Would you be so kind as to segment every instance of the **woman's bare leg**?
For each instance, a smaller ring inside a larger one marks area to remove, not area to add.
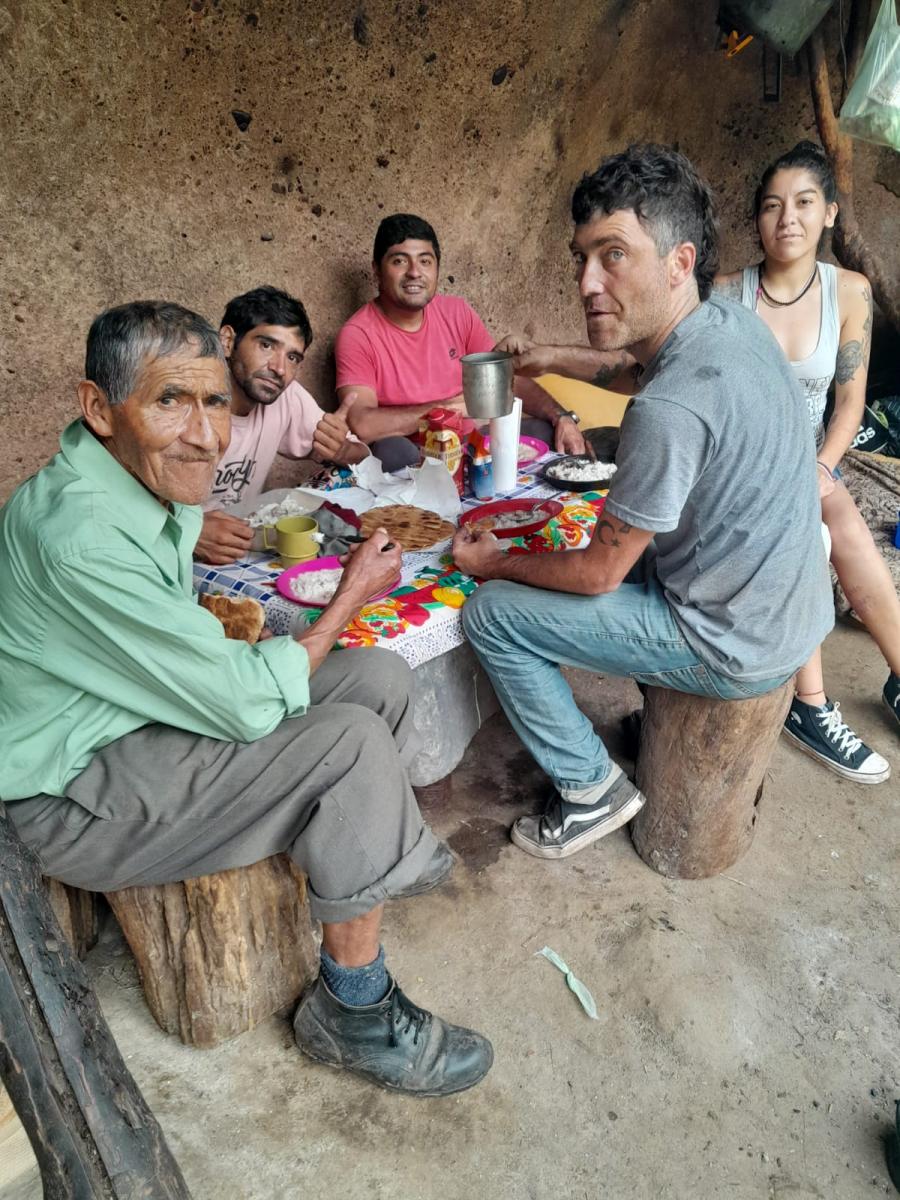
[[[822,513],[832,538],[831,560],[850,604],[877,644],[893,673],[900,674],[900,601],[887,566],[851,495],[843,484],[839,483],[831,494],[822,500]]]
[[[797,673],[795,683],[795,695],[807,705],[820,706],[826,703],[827,698],[825,693],[821,651],[819,646],[808,661]]]

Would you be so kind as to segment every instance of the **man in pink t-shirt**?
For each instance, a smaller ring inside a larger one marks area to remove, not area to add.
[[[197,559],[217,565],[235,561],[247,553],[254,533],[247,522],[227,512],[227,507],[258,496],[277,454],[296,459],[311,457],[319,462],[354,463],[367,456],[368,450],[349,431],[346,418],[352,401],[346,401],[333,413],[325,413],[296,379],[313,334],[303,304],[281,291],[264,285],[229,301],[219,334],[230,369],[232,428],[230,444],[218,463],[212,492],[205,506],[203,528],[194,554]]]
[[[354,399],[348,424],[390,471],[418,459],[418,450],[408,439],[418,428],[420,417],[437,405],[463,412],[461,357],[466,354],[491,350],[495,343],[476,312],[460,297],[436,294],[441,253],[435,231],[425,220],[411,214],[395,214],[382,220],[375,238],[373,266],[379,295],[356,312],[339,331],[335,347],[338,398],[343,402]],[[540,420],[522,427],[568,453],[584,453],[584,442],[577,426],[577,415],[564,409],[532,379],[516,376],[515,387],[526,413]]]

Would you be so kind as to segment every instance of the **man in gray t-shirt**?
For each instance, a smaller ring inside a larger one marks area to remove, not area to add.
[[[679,322],[641,376],[641,388],[623,419],[615,474],[604,513],[655,535],[655,571],[679,629],[702,663],[733,680],[747,684],[789,674],[803,664],[808,635],[827,633],[834,622],[817,494],[814,439],[803,400],[786,360],[770,331],[758,318],[735,303],[713,295]]]
[[[641,388],[623,419],[615,479],[588,548],[555,555],[506,556],[493,535],[460,531],[453,544],[459,567],[487,581],[463,609],[464,625],[515,730],[557,787],[544,815],[519,818],[511,833],[516,845],[543,858],[564,858],[629,821],[642,808],[644,797],[611,760],[587,717],[577,707],[558,666],[573,665],[692,693],[734,699],[763,694],[786,681],[824,638],[833,622],[811,431],[803,402],[782,352],[762,322],[730,301],[709,298],[716,265],[716,232],[709,191],[682,154],[650,145],[610,157],[578,185],[573,200],[573,250],[591,347],[620,364],[623,349],[642,367]]]

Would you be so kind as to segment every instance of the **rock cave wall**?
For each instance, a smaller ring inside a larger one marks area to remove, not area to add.
[[[102,307],[139,297],[162,297],[188,304],[217,322],[229,297],[262,282],[274,283],[301,297],[316,331],[302,381],[328,406],[333,389],[332,343],[341,322],[371,294],[369,259],[376,222],[394,210],[416,211],[432,221],[443,244],[442,288],[466,295],[497,335],[520,328],[547,340],[583,340],[583,328],[567,252],[571,187],[601,156],[637,139],[675,142],[703,169],[721,198],[724,266],[738,266],[754,253],[747,206],[759,171],[773,155],[814,130],[806,76],[786,66],[781,103],[763,103],[759,42],[730,62],[715,50],[715,0],[496,0],[335,0],[329,5],[289,0],[0,0],[0,104],[3,156],[0,183],[3,302],[0,347],[0,499],[55,451],[59,431],[75,414],[86,326]],[[896,231],[900,209],[890,152],[858,144],[859,214],[864,231],[895,269],[900,266]]]

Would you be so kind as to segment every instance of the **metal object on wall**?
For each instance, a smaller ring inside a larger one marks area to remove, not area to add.
[[[763,100],[767,102],[777,102],[781,101],[782,85],[782,55],[771,50],[767,43],[763,42],[762,72],[763,78]]]
[[[755,34],[763,39],[779,52],[790,55],[797,53],[831,7],[835,0],[726,0],[721,0],[717,22],[725,30],[737,29]]]

